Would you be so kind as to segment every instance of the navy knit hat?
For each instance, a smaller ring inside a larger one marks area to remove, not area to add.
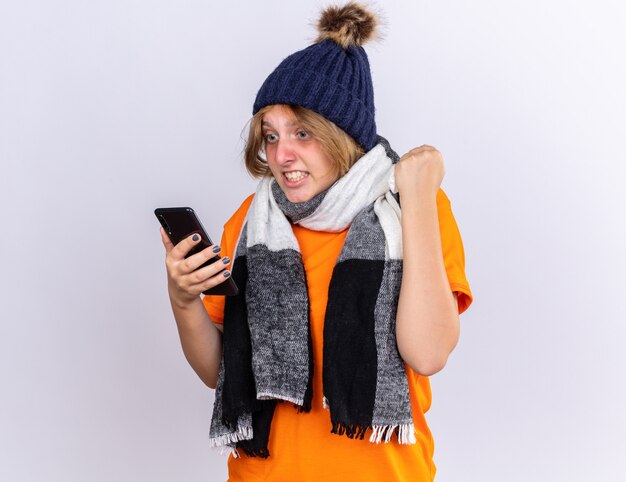
[[[275,104],[297,105],[313,110],[334,123],[355,139],[367,152],[376,145],[376,130],[373,88],[368,57],[361,45],[373,37],[377,23],[376,16],[357,3],[351,2],[342,7],[330,7],[323,11],[318,24],[319,36],[314,44],[287,57],[267,78],[257,94],[253,109],[254,115],[264,106]]]

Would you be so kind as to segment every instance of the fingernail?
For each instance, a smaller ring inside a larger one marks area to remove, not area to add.
[[[226,264],[230,263],[230,258],[226,257],[224,257],[223,259],[222,257],[222,261],[225,265]]]
[[[215,246],[212,251],[215,253],[219,253],[221,251],[221,247],[219,246]]]
[[[231,274],[230,271],[224,271],[223,274],[224,277],[226,278],[230,277]]]
[[[194,242],[199,240],[200,239],[199,235],[195,234],[192,237],[192,241],[194,241]]]

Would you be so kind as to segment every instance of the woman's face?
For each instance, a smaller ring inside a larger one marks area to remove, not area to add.
[[[289,201],[296,203],[308,201],[316,195],[330,187],[339,178],[335,173],[333,161],[323,152],[320,142],[309,132],[303,129],[298,120],[290,109],[280,105],[274,105],[263,115],[262,130],[264,140],[266,160],[273,175]]]

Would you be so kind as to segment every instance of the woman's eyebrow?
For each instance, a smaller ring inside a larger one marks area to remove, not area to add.
[[[298,120],[295,120],[287,122],[285,124],[286,127],[291,127],[300,125],[302,123]],[[262,127],[273,127],[273,125],[268,121],[264,121],[266,120],[262,121]]]

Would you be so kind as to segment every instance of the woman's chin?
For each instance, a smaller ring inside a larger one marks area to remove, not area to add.
[[[290,202],[295,203],[302,203],[310,200],[317,194],[309,189],[306,188],[309,186],[300,186],[296,188],[290,187],[283,183],[279,183],[286,197]]]

